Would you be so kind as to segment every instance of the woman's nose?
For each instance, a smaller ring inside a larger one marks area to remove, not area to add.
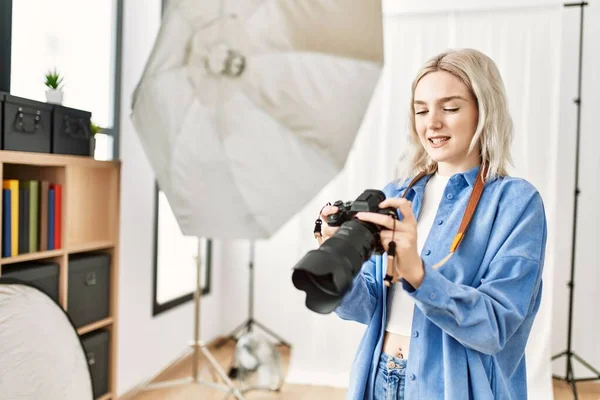
[[[427,126],[429,130],[438,130],[442,128],[443,124],[441,119],[438,113],[436,112],[430,112],[428,116]]]

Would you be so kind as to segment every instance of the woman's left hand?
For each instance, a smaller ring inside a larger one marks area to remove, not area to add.
[[[417,288],[422,281],[424,273],[421,259],[417,249],[417,221],[413,213],[411,202],[403,198],[388,198],[378,205],[382,208],[392,207],[399,210],[403,217],[402,221],[397,220],[390,216],[368,212],[361,212],[356,215],[359,220],[371,222],[381,227],[380,236],[382,246],[387,252],[392,238],[396,245],[395,263],[394,268],[393,283],[403,278],[407,280],[413,287]]]

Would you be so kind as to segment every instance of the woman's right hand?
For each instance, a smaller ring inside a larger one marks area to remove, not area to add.
[[[324,207],[321,212],[321,218],[322,222],[321,229],[322,234],[323,242],[335,234],[340,227],[332,227],[327,224],[327,216],[338,212],[338,207],[330,205]]]

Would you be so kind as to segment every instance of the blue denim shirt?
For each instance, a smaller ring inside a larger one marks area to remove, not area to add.
[[[486,182],[480,202],[461,245],[453,256],[437,270],[432,267],[447,255],[461,220],[479,171],[479,166],[465,172],[452,176],[446,187],[433,225],[422,251],[425,273],[422,285],[416,290],[404,280],[401,284],[415,302],[410,349],[406,374],[405,397],[414,400],[447,399],[451,400],[472,399],[480,400],[527,399],[525,348],[534,319],[540,305],[542,290],[542,276],[547,234],[546,216],[542,199],[535,187],[521,178],[501,177]],[[364,263],[352,286],[335,312],[339,317],[368,325],[356,354],[352,369],[347,399],[372,399],[375,374],[381,351],[387,315],[387,290],[383,283],[388,258],[374,255]],[[406,198],[412,201],[413,211],[418,217],[429,176],[425,176],[407,191]],[[390,183],[383,190],[387,197],[400,197],[408,185],[407,181]]]

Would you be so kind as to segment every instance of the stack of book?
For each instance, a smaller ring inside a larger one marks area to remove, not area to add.
[[[61,248],[61,220],[62,198],[62,185],[48,181],[5,179],[3,183],[2,222],[2,257],[13,257],[18,255]]]

